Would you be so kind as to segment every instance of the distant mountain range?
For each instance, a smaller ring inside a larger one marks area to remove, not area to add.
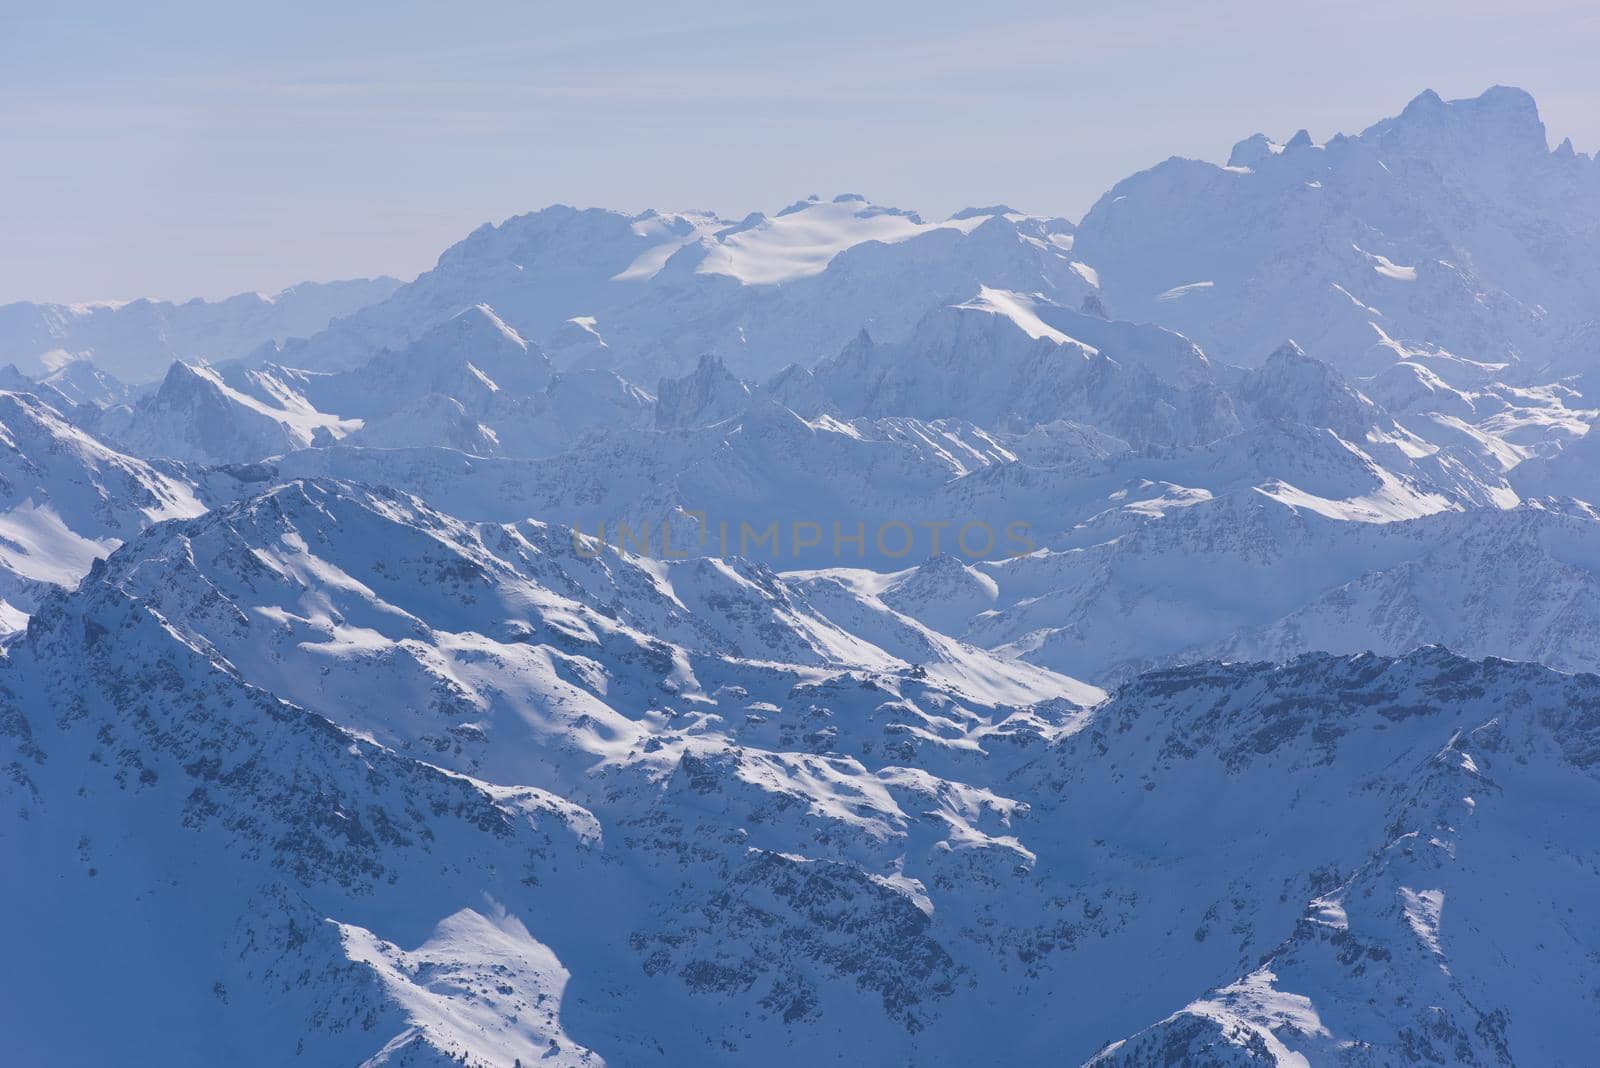
[[[330,283],[219,303],[0,307],[0,526],[0,914],[12,919],[0,1051],[3,1064],[481,1066],[640,1064],[1581,1065],[1600,1040],[1600,488],[1592,429],[1600,415],[1600,166],[1565,142],[1552,151],[1531,97],[1500,87],[1467,101],[1424,95],[1356,136],[1245,139],[1223,166],[1175,158],[1119,183],[1078,223],[985,206],[935,222],[849,194],[746,217],[554,207],[475,230],[417,279]]]
[[[50,374],[77,360],[89,360],[102,371],[137,385],[156,377],[174,360],[224,361],[243,357],[261,345],[322,331],[332,320],[391,295],[401,284],[399,280],[387,277],[322,283],[303,283],[274,294],[244,293],[219,301],[192,300],[180,303],[146,300],[59,304],[13,303],[0,306],[0,358],[31,374]]]

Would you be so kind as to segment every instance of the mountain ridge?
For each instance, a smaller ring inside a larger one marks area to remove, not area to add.
[[[1580,1064],[1598,1042],[1600,795],[1600,489],[1591,472],[1600,203],[1592,158],[1550,143],[1531,97],[1503,86],[1461,102],[1429,92],[1354,136],[1242,140],[1225,166],[1174,159],[1122,181],[1078,224],[989,205],[935,221],[849,193],[743,217],[553,207],[475,229],[412,283],[299,294],[316,329],[286,337],[257,302],[200,307],[169,337],[156,305],[83,312],[0,374],[0,850],[0,914],[12,920],[0,1060],[33,1063],[435,1066],[812,1063]]]

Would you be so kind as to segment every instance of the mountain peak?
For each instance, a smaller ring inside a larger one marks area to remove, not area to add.
[[[733,374],[718,355],[707,353],[701,355],[694,370],[679,379],[664,379],[659,383],[656,416],[657,426],[682,428],[719,422],[736,414],[746,406],[751,395],[749,386]]]
[[[1394,147],[1433,151],[1452,146],[1455,150],[1509,152],[1549,152],[1546,131],[1533,96],[1521,88],[1494,85],[1476,97],[1445,101],[1430,89],[1416,96],[1397,117],[1381,121],[1363,132],[1362,138]]]
[[[526,351],[529,343],[499,317],[487,303],[478,303],[464,309],[435,329],[442,333],[450,333],[459,338],[485,341]]]
[[[1283,151],[1284,146],[1275,143],[1263,133],[1258,132],[1235,144],[1227,161],[1228,167],[1255,167],[1265,160]]]
[[[75,403],[87,402],[102,405],[121,403],[129,398],[128,387],[112,375],[100,369],[89,359],[79,358],[68,361],[41,380],[42,384],[49,385]]]
[[[1294,340],[1286,340],[1269,356],[1260,369],[1250,372],[1241,383],[1239,393],[1246,409],[1262,420],[1329,428],[1347,439],[1363,439],[1368,428],[1384,418],[1381,409],[1353,387],[1335,367],[1307,354]]]
[[[470,305],[430,329],[410,345],[376,355],[359,374],[359,381],[347,375],[344,407],[365,417],[377,414],[372,408],[373,401],[408,403],[429,392],[445,393],[470,404],[486,401],[487,397],[504,389],[508,396],[527,397],[547,388],[554,370],[545,351],[527,341],[485,303]]]
[[[1313,361],[1299,344],[1292,339],[1287,339],[1269,355],[1267,362],[1272,363],[1286,364],[1298,361],[1309,361],[1317,363],[1321,361]]]
[[[1532,94],[1519,87],[1496,84],[1485,90],[1474,102],[1481,109],[1490,109],[1530,115],[1537,117],[1537,104]]]
[[[161,397],[180,397],[192,394],[195,390],[216,384],[215,373],[208,373],[209,370],[182,360],[173,360],[156,394]]]
[[[1401,117],[1417,118],[1424,115],[1437,113],[1445,107],[1444,102],[1437,92],[1430,88],[1426,88],[1419,93],[1408,103],[1401,113]]]

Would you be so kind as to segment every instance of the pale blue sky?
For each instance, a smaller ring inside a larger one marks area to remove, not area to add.
[[[733,216],[777,208],[806,194],[851,191],[936,216],[975,202],[1078,217],[1113,180],[1173,153],[1222,160],[1233,142],[1257,130],[1283,138],[1305,125],[1319,140],[1393,113],[1425,86],[1451,97],[1474,95],[1492,83],[1519,84],[1536,95],[1553,141],[1570,134],[1580,151],[1600,146],[1600,12],[1583,4],[1465,0],[1445,4],[1124,1],[970,4],[879,2],[756,3],[460,2],[88,3],[0,0],[0,301],[207,296],[366,273],[415,274],[473,226],[557,201],[631,208],[708,207]]]

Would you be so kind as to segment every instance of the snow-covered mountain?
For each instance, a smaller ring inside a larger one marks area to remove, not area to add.
[[[1239,428],[1232,406],[1212,378],[1206,356],[1181,337],[1157,329],[1109,323],[1022,294],[983,287],[972,300],[931,310],[902,343],[881,345],[864,331],[836,357],[815,369],[817,384],[837,409],[851,415],[909,415],[927,418],[964,418],[983,425],[1027,427],[1064,418],[1095,426],[1134,445],[1206,442],[1223,436]],[[1104,350],[1070,332],[1110,343]]]
[[[834,1026],[825,1004],[870,1012],[868,1045],[892,1051],[916,1031],[957,967],[930,936],[908,879],[884,869],[899,842],[950,843],[963,856],[1021,857],[1005,835],[1012,803],[951,777],[978,758],[976,738],[1038,733],[1074,719],[1100,692],[1043,670],[1003,663],[895,616],[862,621],[854,633],[826,623],[765,568],[691,560],[671,569],[571,556],[569,535],[533,523],[488,527],[463,525],[402,497],[297,481],[196,521],[159,527],[39,613],[5,665],[7,741],[27,819],[7,830],[8,852],[45,866],[70,825],[79,857],[68,909],[138,898],[157,916],[185,906],[157,871],[202,863],[229,887],[167,951],[172,984],[128,997],[116,1009],[125,1049],[152,1050],[159,1037],[136,1023],[146,1006],[208,1017],[185,1041],[250,1062],[275,1063],[296,1046],[314,1059],[365,1059],[392,1045],[414,1056],[524,1052],[566,1024],[561,998],[573,953],[594,960],[603,988],[633,976],[634,994],[594,990],[593,1010],[637,1049],[682,1042],[680,1055],[738,1033],[735,1017],[797,1021],[819,1038]],[[462,968],[461,952],[491,929],[521,933],[480,950],[487,1002],[463,1021],[400,954],[439,952]],[[112,826],[87,827],[102,790],[120,793],[115,772],[82,793],[63,792],[56,774],[112,743],[138,767],[127,782],[141,800]],[[756,914],[728,913],[743,946],[705,944],[665,926],[710,909],[725,878],[747,885]],[[830,929],[814,925],[833,886],[864,910]],[[805,944],[778,952],[750,926],[781,915]],[[84,715],[36,720],[34,710],[70,691]],[[62,1008],[41,1008],[21,1047],[33,1050]],[[660,1033],[661,999],[686,1008],[674,1040]],[[194,968],[222,943],[231,962],[196,984]],[[69,936],[66,958],[108,933],[91,923]],[[524,914],[520,900],[556,900],[567,919]],[[729,822],[765,810],[760,846]],[[928,770],[895,769],[894,756],[929,748]],[[625,924],[576,922],[605,900]],[[508,948],[538,965],[519,979],[506,973]],[[30,881],[5,903],[38,912]],[[413,949],[412,926],[433,928],[434,949]],[[509,1018],[486,1037],[472,1019],[482,1014]],[[734,960],[766,977],[756,989],[736,976]],[[856,960],[838,952],[863,937],[874,950]],[[840,1000],[829,984],[860,979],[861,990]],[[128,685],[146,692],[138,716],[126,707]],[[783,1025],[754,1045],[789,1046]],[[86,1035],[74,1051],[93,1056],[100,1040]],[[334,791],[310,805],[300,785]],[[395,970],[386,980],[368,970],[384,958]],[[31,969],[43,942],[21,947]],[[922,813],[947,793],[955,807]],[[419,1011],[437,1026],[407,1023]]]
[[[303,283],[273,294],[248,293],[213,302],[196,299],[180,303],[144,300],[62,304],[16,303],[0,306],[0,361],[15,363],[27,373],[53,373],[80,359],[90,359],[99,369],[127,382],[140,383],[156,380],[173,360],[217,362],[242,357],[266,343],[320,332],[334,320],[387,297],[402,284],[397,279],[382,277],[322,283]]]
[[[486,303],[519,334],[586,366],[602,365],[644,382],[688,372],[707,353],[719,356],[736,374],[762,379],[794,361],[807,365],[834,354],[864,327],[883,340],[900,340],[930,308],[967,298],[983,285],[1044,293],[1074,308],[1094,289],[1072,254],[1073,229],[1065,220],[1034,218],[1001,207],[968,210],[940,223],[847,194],[831,201],[803,200],[777,213],[730,221],[702,213],[624,215],[618,212],[557,206],[480,229],[442,254],[436,267],[377,304],[345,318],[307,342],[284,345],[258,358],[319,369],[353,368],[384,348],[403,348],[435,325],[473,304]]]
[[[655,415],[656,425],[664,428],[705,426],[738,416],[750,406],[752,391],[750,385],[732,374],[718,357],[708,355],[703,357],[694,371],[680,378],[662,380],[658,388]],[[786,404],[793,398],[786,394],[779,402]],[[797,367],[798,373],[809,374]]]
[[[1308,657],[1284,666],[1206,666],[1147,676],[1088,712],[1092,692],[1049,674],[1020,675],[955,644],[942,662],[915,665],[820,622],[775,576],[696,561],[669,569],[559,562],[538,526],[467,528],[405,501],[326,483],[293,483],[212,516],[153,530],[43,609],[1,667],[12,857],[55,878],[6,881],[4,906],[37,919],[14,939],[11,1050],[69,1057],[277,1064],[296,1055],[327,1063],[527,1062],[808,1060],[818,1055],[968,1064],[999,1043],[1012,1058],[1086,1060],[1112,1035],[1131,1036],[1105,1056],[1159,1062],[1141,1049],[1242,1047],[1239,1056],[1358,1043],[1380,1059],[1465,1049],[1551,1064],[1593,1043],[1592,932],[1583,912],[1594,865],[1596,679],[1428,650],[1406,659]],[[114,1029],[65,1028],[67,988],[105,1008]],[[166,964],[131,988],[118,977],[155,953]],[[1503,917],[1508,895],[1532,914],[1513,931]]]
[[[592,429],[619,430],[650,424],[653,398],[608,370],[555,371],[547,355],[518,336],[488,306],[476,305],[448,319],[402,350],[384,350],[358,369],[340,372],[316,372],[270,364],[192,365],[174,362],[158,391],[96,418],[92,428],[137,453],[213,463],[246,463],[308,447],[344,442],[382,448],[441,446],[477,455],[543,456],[566,449]]]
[[[1177,157],[1118,183],[1092,208],[1077,231],[1075,254],[1094,266],[1105,303],[1123,317],[1158,322],[1190,336],[1213,357],[1232,363],[1256,364],[1285,337],[1293,337],[1314,355],[1362,375],[1383,370],[1394,358],[1390,343],[1430,344],[1476,360],[1517,363],[1521,374],[1582,371],[1598,354],[1583,328],[1594,319],[1593,294],[1600,283],[1600,169],[1566,142],[1552,152],[1532,97],[1520,90],[1496,86],[1474,99],[1447,102],[1431,91],[1418,95],[1399,115],[1317,145],[1303,130],[1280,144],[1260,134],[1238,143],[1225,166]]]
[[[1189,936],[1165,943],[1174,955],[1219,940],[1238,952],[1238,971],[1099,1055],[1095,1065],[1331,1063],[1560,1064],[1580,1061],[1593,1026],[1592,948],[1598,932],[1580,904],[1593,878],[1591,843],[1575,824],[1594,810],[1597,718],[1592,676],[1563,677],[1493,659],[1474,664],[1431,649],[1404,660],[1306,658],[1266,676],[1253,667],[1207,667],[1151,676],[1118,695],[1122,714],[1082,740],[1098,750],[1088,775],[1065,774],[1067,800],[1098,788],[1150,788],[1139,823],[1178,856],[1163,860],[1160,881],[1177,887],[1221,866],[1239,895],[1207,909]],[[1282,862],[1314,840],[1331,860],[1307,883],[1282,877]],[[1263,917],[1292,908],[1281,942],[1258,952],[1255,942]],[[1248,812],[1271,780],[1272,829],[1260,833]],[[1381,811],[1384,829],[1346,859],[1331,859],[1361,837],[1365,820]],[[1163,807],[1160,795],[1179,800],[1188,816],[1160,825],[1144,821]],[[1111,863],[1138,864],[1143,848]]]
[[[184,475],[114,451],[70,424],[60,413],[29,394],[0,392],[0,633],[16,629],[51,587],[73,585],[101,558],[151,524],[199,514],[205,509]]]
[[[993,206],[935,221],[848,195],[748,217],[553,207],[474,231],[411,284],[380,280],[205,304],[1,310],[0,455],[0,855],[0,914],[14,920],[0,992],[0,1063],[477,1066],[684,1064],[1586,1064],[1598,1041],[1600,824],[1600,347],[1600,185],[1591,159],[1549,143],[1526,93],[1499,89],[1451,103],[1429,93],[1356,136],[1241,141],[1226,166],[1174,159],[1117,184],[1079,225]]]
[[[808,366],[835,354],[863,328],[879,343],[902,343],[930,311],[971,298],[983,287],[1042,296],[1058,305],[1176,328],[1221,363],[1256,365],[1289,336],[1313,355],[1359,376],[1379,373],[1408,351],[1441,351],[1481,362],[1514,364],[1520,377],[1580,371],[1596,353],[1590,296],[1600,281],[1600,190],[1593,161],[1564,142],[1553,152],[1531,97],[1499,86],[1474,99],[1447,102],[1425,91],[1394,118],[1317,145],[1303,132],[1280,143],[1258,134],[1236,145],[1226,166],[1175,158],[1114,186],[1078,226],[998,207],[968,209],[938,223],[855,196],[800,201],[777,213],[731,221],[706,212],[626,214],[558,206],[480,229],[442,254],[436,268],[305,342],[270,347],[255,359],[323,369],[354,368],[385,348],[399,349],[466,307],[486,302],[518,333],[577,365],[609,367],[642,382],[680,375],[711,353],[742,378],[762,380],[792,362]]]
[[[140,455],[193,460],[205,463],[246,462],[334,438],[360,425],[316,410],[303,397],[297,373],[278,368],[246,369],[236,365],[223,372],[210,366],[173,362],[159,389],[123,412],[111,414],[100,427],[112,440]]]

